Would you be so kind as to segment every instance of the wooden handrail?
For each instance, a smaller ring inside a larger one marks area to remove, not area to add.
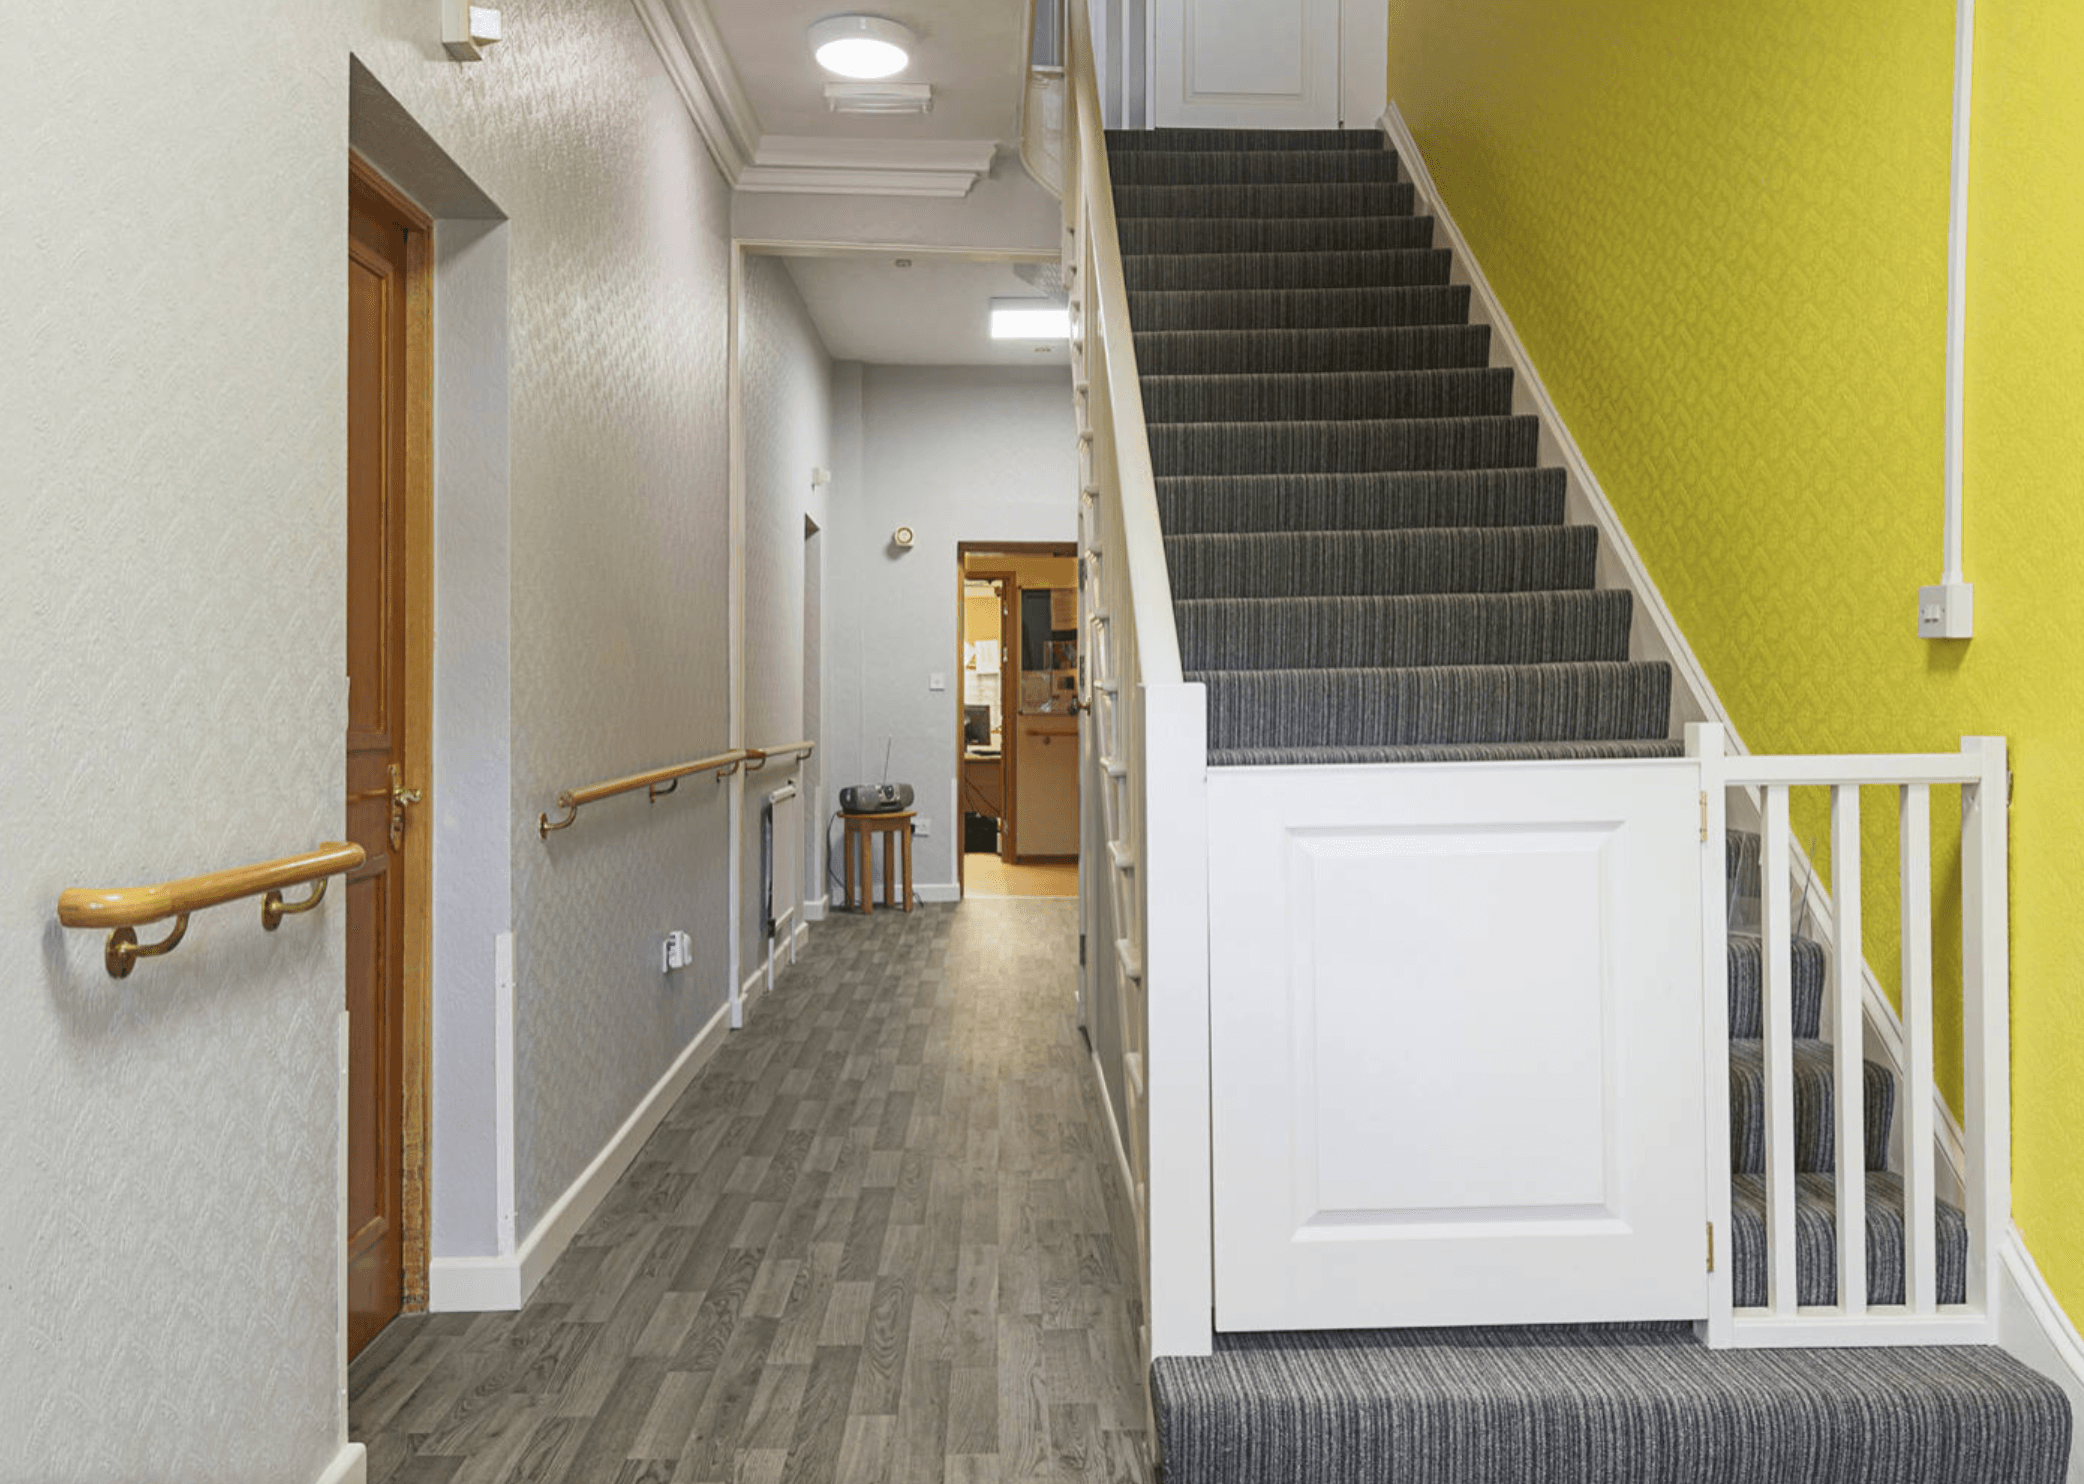
[[[330,841],[315,850],[296,855],[145,887],[99,889],[74,887],[60,894],[57,918],[66,928],[109,928],[104,962],[112,977],[126,977],[138,958],[164,955],[181,941],[191,912],[261,894],[263,928],[273,931],[284,916],[310,911],[323,899],[328,878],[360,867],[366,856],[361,845]],[[174,917],[174,929],[158,943],[140,945],[134,928]],[[284,902],[282,891],[312,883],[312,894],[296,902]]]
[[[673,793],[682,777],[714,769],[719,779],[726,777],[756,754],[751,750],[740,748],[707,757],[651,770],[559,793],[555,806],[566,811],[565,818],[552,822],[546,812],[539,816],[539,836],[546,839],[551,831],[567,828],[573,823],[580,806],[642,788],[654,799]]]
[[[757,771],[769,761],[790,754],[790,761],[800,761],[809,757],[815,751],[816,741],[805,740],[748,749],[747,771]]]

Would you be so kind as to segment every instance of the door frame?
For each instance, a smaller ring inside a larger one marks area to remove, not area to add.
[[[956,626],[954,708],[957,746],[955,795],[959,806],[964,758],[963,651],[963,636],[966,630],[965,580],[1003,581],[1001,616],[1001,674],[1002,714],[1010,720],[1014,712],[1006,707],[1005,677],[1006,656],[1017,644],[1019,635],[1018,572],[1013,568],[981,568],[972,574],[967,567],[968,556],[1021,556],[1078,557],[1077,543],[1057,541],[999,541],[977,540],[956,543]],[[1014,792],[1017,764],[1015,730],[1009,723],[1002,732],[1001,773],[1001,817],[1007,827],[1001,831],[999,856],[1010,865],[1018,860],[1008,844],[1017,838]],[[956,825],[958,893],[966,892],[966,850],[961,848],[962,812],[958,806]]]
[[[405,715],[402,775],[407,786],[422,790],[428,797],[409,818],[404,840],[403,971],[400,982],[401,1042],[401,1314],[427,1310],[431,1228],[429,1196],[432,1048],[431,1017],[433,754],[434,571],[433,448],[433,218],[354,150],[349,151],[349,181],[380,199],[411,226],[406,242],[406,400],[405,559]]]

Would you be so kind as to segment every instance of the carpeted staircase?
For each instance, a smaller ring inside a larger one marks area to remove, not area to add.
[[[1629,659],[1630,594],[1596,588],[1597,531],[1564,523],[1564,473],[1539,466],[1537,420],[1512,414],[1512,371],[1489,366],[1489,328],[1468,325],[1469,298],[1376,132],[1156,131],[1109,135],[1120,239],[1185,669],[1208,688],[1210,765],[1671,756],[1668,667]],[[1210,1359],[1159,1359],[1152,1380],[1167,1484],[1653,1484],[1698,1480],[1816,1484],[2055,1483],[2066,1470],[2071,1417],[2061,1392],[1998,1350],[1971,1348],[1713,1352],[1679,1325],[1228,1335]],[[1732,835],[1730,969],[1734,1302],[1763,1305],[1766,1283],[1757,840]],[[1804,938],[1794,945],[1799,1301],[1829,1305],[1836,1295],[1831,1052],[1819,1039],[1826,955]],[[1902,1301],[1902,1188],[1886,1159],[1897,1091],[1887,1068],[1866,1066],[1869,1301]],[[1940,1301],[1961,1301],[1968,1236],[1959,1210],[1942,1205],[1938,1216]]]

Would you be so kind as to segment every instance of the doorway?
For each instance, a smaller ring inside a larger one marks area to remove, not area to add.
[[[1079,632],[1075,546],[1061,543],[963,543],[958,546],[958,743],[961,757],[959,882],[965,895],[1020,896],[1076,896],[1078,827]]]
[[[351,156],[349,176],[346,634],[349,695],[345,744],[347,837],[365,850],[365,863],[346,878],[346,1009],[349,1019],[346,1212],[347,1353],[351,1359],[398,1314],[425,1309],[428,1258],[426,1184],[430,831],[418,822],[431,749],[431,220],[373,169]]]

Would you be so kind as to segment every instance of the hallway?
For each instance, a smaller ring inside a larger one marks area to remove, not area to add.
[[[415,1316],[396,1322],[350,1371],[351,1436],[369,1445],[369,1484],[570,1479],[625,1484],[775,1484],[784,1481],[1144,1480],[1147,1474],[1132,1253],[1109,1141],[1074,1018],[1077,907],[1073,901],[1001,899],[865,917],[837,915],[814,930],[807,954],[725,1043],[522,1312]]]

